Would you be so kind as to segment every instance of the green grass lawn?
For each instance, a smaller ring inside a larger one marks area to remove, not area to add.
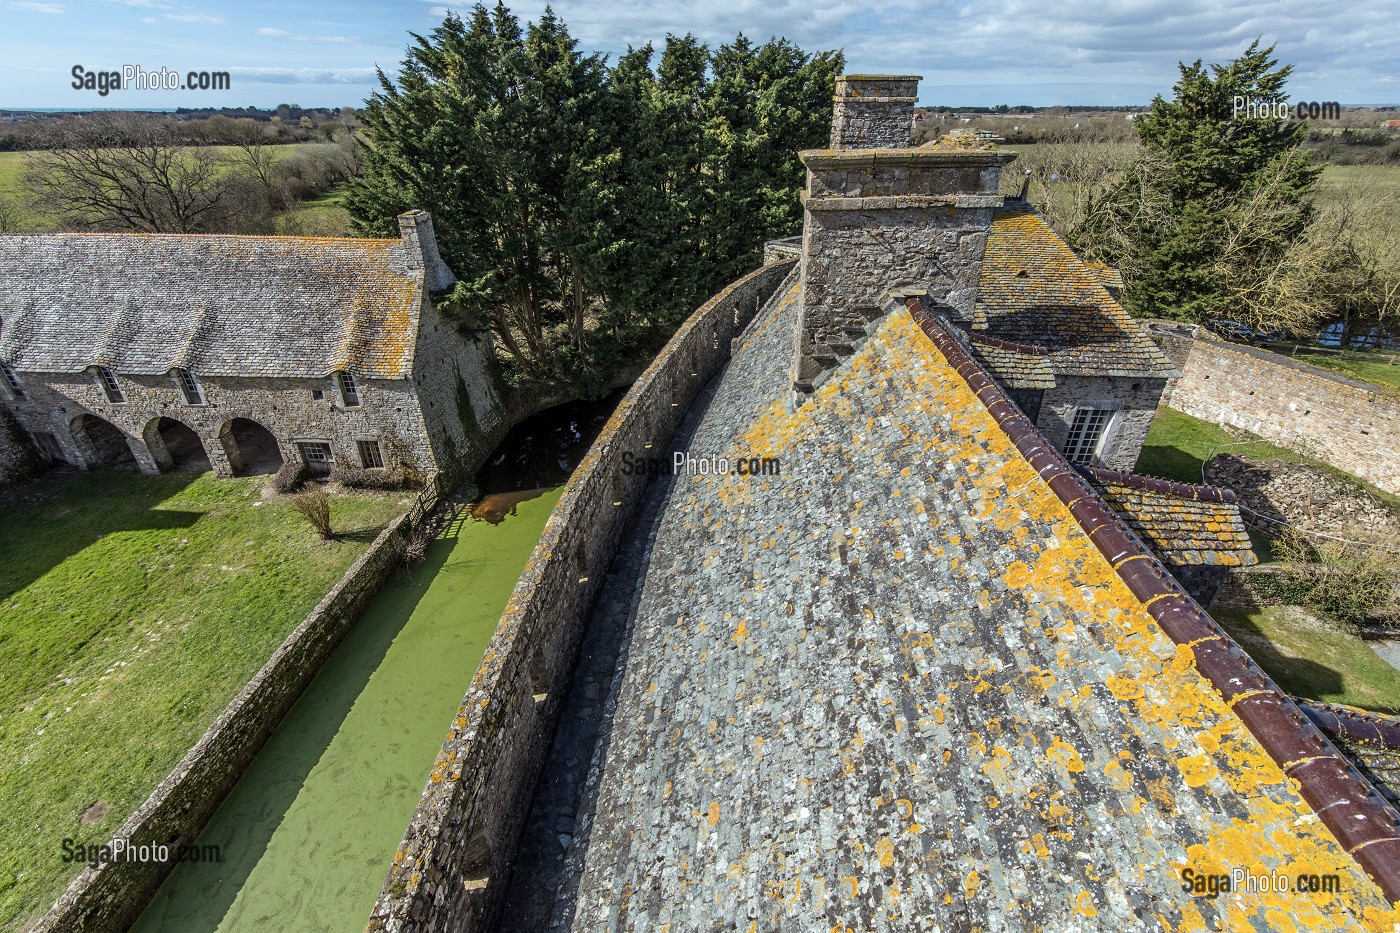
[[[1341,627],[1326,623],[1292,607],[1267,607],[1244,611],[1219,611],[1211,613],[1286,692],[1304,698],[1346,704],[1384,713],[1400,713],[1400,673],[1379,657],[1361,638]]]
[[[1400,351],[1369,351],[1364,358],[1344,358],[1329,354],[1300,352],[1296,355],[1288,354],[1290,358],[1339,373],[1346,376],[1383,387],[1400,390]],[[1398,359],[1395,364],[1387,363],[1392,358]]]
[[[51,474],[0,501],[0,800],[0,929],[17,929],[48,908],[81,867],[62,863],[62,839],[104,843],[166,775],[276,648],[407,501],[403,496],[334,495],[333,520],[344,538],[322,543],[281,500],[261,498],[266,478],[221,480],[207,474],[174,473],[153,477],[111,467],[89,475]]]
[[[1237,453],[1257,459],[1274,460],[1312,467],[1391,505],[1400,508],[1400,497],[1386,492],[1359,478],[1309,456],[1268,442],[1249,432],[1233,428],[1228,429],[1163,406],[1157,410],[1135,468],[1135,472],[1197,484],[1201,483],[1201,464],[1214,447],[1217,453]]]

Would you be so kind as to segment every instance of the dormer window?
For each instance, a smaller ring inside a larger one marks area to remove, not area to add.
[[[345,371],[336,373],[337,383],[344,407],[358,407],[361,403],[357,384],[352,374]]]
[[[26,396],[15,372],[6,364],[0,363],[0,372],[2,372],[6,386],[13,397],[17,400],[24,400]]]
[[[107,367],[98,366],[96,370],[98,381],[104,391],[109,402],[117,404],[126,402],[124,394],[117,381],[115,374]]]
[[[188,370],[184,369],[176,369],[175,374],[187,405],[203,405],[205,401],[201,387]]]

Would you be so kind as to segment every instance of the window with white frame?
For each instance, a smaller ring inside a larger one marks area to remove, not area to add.
[[[337,382],[344,407],[357,407],[361,404],[359,394],[358,386],[354,377],[351,373],[344,371],[337,373]]]
[[[188,370],[184,369],[176,369],[176,376],[187,405],[203,405],[205,401],[201,387]]]
[[[3,372],[4,381],[8,389],[15,399],[24,399],[26,396],[22,386],[15,372],[6,364],[0,363],[0,372]]]
[[[384,467],[384,462],[381,448],[378,440],[358,440],[357,445],[361,466],[367,469]]]
[[[313,440],[296,442],[304,462],[312,473],[319,474],[328,473],[334,463],[334,459],[330,442]]]
[[[1066,458],[1072,463],[1093,464],[1108,426],[1114,414],[1112,409],[1098,409],[1082,408],[1076,410],[1070,429],[1064,450]]]
[[[109,402],[116,403],[124,403],[126,399],[113,371],[107,367],[97,367],[97,375],[98,381],[104,391]]]

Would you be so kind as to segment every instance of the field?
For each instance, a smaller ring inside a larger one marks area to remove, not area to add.
[[[334,495],[333,520],[345,537],[325,544],[281,500],[263,498],[264,479],[216,479],[210,474],[172,473],[154,477],[110,467],[88,475],[54,474],[9,493],[0,505],[0,762],[0,930],[17,929],[52,903],[82,866],[63,863],[63,839],[103,844],[160,782],[252,675],[393,516],[407,508],[401,496]]]
[[[34,211],[25,202],[22,176],[32,153],[22,152],[0,152],[0,232],[5,232],[6,202],[18,221],[18,232],[43,232],[59,228],[56,220]],[[340,195],[335,189],[280,215],[277,219],[278,233],[347,236],[347,217],[339,204]],[[308,142],[271,147],[277,159],[283,159],[297,153],[311,154],[336,148],[334,144]],[[233,152],[233,147],[217,146],[211,148],[224,153]]]

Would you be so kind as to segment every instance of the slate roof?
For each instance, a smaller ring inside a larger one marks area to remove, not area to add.
[[[201,235],[49,234],[0,237],[0,358],[18,372],[73,373],[98,364],[129,375],[162,375],[177,367],[208,376],[266,376],[319,378],[341,369],[372,378],[403,378],[411,371],[423,272],[411,270],[400,240]]]
[[[972,327],[1017,343],[1042,345],[1049,350],[1051,370],[1060,375],[1170,378],[1180,374],[1139,324],[1105,290],[1100,273],[1083,263],[1035,211],[1021,203],[1010,203],[995,213],[981,268]]]
[[[1258,563],[1233,493],[1213,487],[1192,485],[1094,467],[1079,467],[1104,499],[1122,514],[1129,526],[1165,561],[1174,565],[1250,566]]]
[[[1400,803],[1400,718],[1344,705],[1311,700],[1299,700],[1299,705],[1308,717],[1325,732],[1334,744],[1350,758],[1392,804]]]
[[[687,475],[658,479],[665,508],[632,531],[595,612],[625,614],[618,643],[589,651],[617,655],[611,684],[585,683],[562,715],[600,736],[578,798],[549,801],[556,781],[542,779],[536,805],[546,857],[514,868],[513,890],[533,892],[532,918],[506,930],[645,931],[1166,930],[1279,928],[1280,902],[1270,893],[1198,898],[1182,889],[1180,870],[1339,874],[1343,895],[1290,894],[1282,907],[1299,930],[1386,928],[1400,916],[1330,830],[1242,719],[1267,690],[1226,698],[1195,666],[1221,644],[1217,634],[1190,648],[1169,638],[1150,605],[1130,588],[1120,560],[1153,574],[1146,555],[1109,559],[1053,486],[1005,431],[985,400],[906,309],[894,310],[801,406],[792,409],[789,364],[796,331],[795,290],[770,305],[744,335],[683,445],[694,457],[781,457],[781,476]],[[576,765],[577,747],[557,744],[545,775]],[[1338,761],[1321,743],[1309,746],[1308,766]]]
[[[1013,389],[1051,389],[1056,385],[1047,350],[1039,346],[1017,344],[973,331],[965,342],[967,348],[975,358],[1005,385]]]

